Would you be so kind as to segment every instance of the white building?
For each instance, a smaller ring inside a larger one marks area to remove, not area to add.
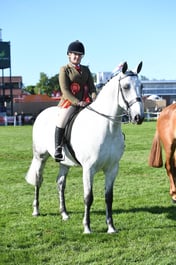
[[[157,95],[162,98],[166,100],[166,105],[169,105],[176,101],[176,80],[142,80],[141,82],[143,87],[142,92],[144,96],[155,95]]]

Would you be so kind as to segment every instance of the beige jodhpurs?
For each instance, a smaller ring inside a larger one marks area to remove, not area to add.
[[[71,106],[67,108],[65,108],[59,107],[58,118],[57,116],[56,126],[60,128],[65,128],[66,124],[67,124],[68,120],[72,113],[74,113],[76,111],[76,107],[72,106]]]

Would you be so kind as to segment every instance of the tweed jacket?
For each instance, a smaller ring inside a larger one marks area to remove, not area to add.
[[[80,65],[80,71],[78,71],[72,64],[68,64],[65,66],[61,67],[59,75],[59,82],[61,90],[62,95],[59,104],[61,107],[64,101],[69,101],[71,106],[72,105],[77,105],[80,101],[84,100],[85,88],[89,91],[87,91],[89,95],[89,96],[94,98],[96,94],[96,89],[94,85],[92,76],[90,71],[88,67],[83,65]],[[80,88],[75,92],[77,93],[73,93],[72,88],[71,90],[72,85],[76,85]]]

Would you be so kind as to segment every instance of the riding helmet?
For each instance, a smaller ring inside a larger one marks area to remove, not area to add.
[[[83,55],[85,54],[85,49],[83,44],[78,40],[75,41],[69,44],[67,51],[67,54],[72,52],[75,53]]]

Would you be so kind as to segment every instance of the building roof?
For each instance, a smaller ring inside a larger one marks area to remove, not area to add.
[[[12,76],[11,78],[11,82],[14,83],[18,82],[22,83],[22,77],[20,76]],[[0,80],[0,82],[1,84],[4,79],[4,83],[10,83],[10,76],[6,77],[8,76],[2,77],[1,75]]]

